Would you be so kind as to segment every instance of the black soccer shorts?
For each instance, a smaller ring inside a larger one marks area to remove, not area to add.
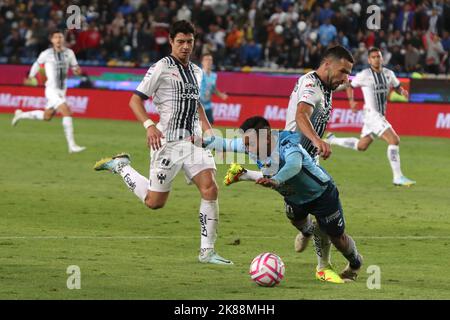
[[[343,235],[345,228],[345,221],[342,206],[339,199],[339,191],[333,183],[330,183],[321,196],[310,202],[300,205],[290,201],[285,198],[285,202],[286,214],[289,219],[296,221],[305,219],[309,213],[315,216],[320,228],[327,234],[330,236],[337,237]]]

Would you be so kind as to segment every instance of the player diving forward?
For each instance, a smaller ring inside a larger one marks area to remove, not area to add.
[[[393,184],[399,186],[407,186],[414,185],[416,182],[404,176],[401,169],[399,148],[400,138],[385,117],[387,100],[390,89],[394,87],[395,91],[407,98],[409,92],[403,88],[393,71],[383,67],[383,58],[380,50],[374,47],[369,50],[368,57],[369,68],[363,70],[356,75],[351,82],[351,86],[347,86],[347,93],[351,108],[355,113],[357,105],[354,100],[352,87],[361,87],[364,98],[364,124],[361,133],[360,140],[354,137],[344,138],[338,138],[333,133],[329,133],[326,137],[326,141],[334,145],[348,148],[359,151],[366,151],[374,140],[373,135],[377,135],[388,143],[387,156],[390,163],[393,175]]]
[[[66,139],[67,140],[69,153],[81,152],[87,148],[79,146],[75,143],[72,117],[70,108],[66,101],[66,92],[67,88],[66,81],[69,67],[71,67],[75,75],[80,75],[81,71],[74,53],[71,49],[64,47],[64,36],[62,32],[57,30],[50,34],[50,39],[52,47],[42,52],[32,66],[29,74],[29,78],[33,78],[39,71],[40,65],[44,65],[47,79],[45,86],[45,95],[47,99],[47,103],[45,111],[37,110],[27,112],[17,109],[11,124],[15,126],[21,119],[42,120],[50,121],[58,110],[63,115],[62,122]]]
[[[261,171],[263,176],[257,179],[256,183],[275,190],[283,196],[287,208],[286,213],[292,224],[308,226],[308,214],[314,215],[321,231],[326,234],[334,245],[348,261],[346,268],[341,272],[340,277],[331,282],[341,283],[355,280],[362,265],[362,258],[357,250],[354,240],[344,232],[345,224],[342,207],[339,198],[339,193],[330,175],[313,160],[300,143],[301,136],[297,133],[286,131],[271,130],[267,120],[259,116],[255,116],[244,121],[240,128],[244,133],[242,138],[224,139],[217,137],[212,140],[206,140],[206,147],[224,151],[230,151],[249,154],[250,158],[256,161]],[[319,273],[319,280],[330,281],[321,278]]]
[[[319,68],[300,77],[295,86],[289,100],[285,130],[298,132],[301,145],[318,164],[319,156],[326,160],[330,155],[332,150],[328,142],[321,140],[329,120],[332,108],[332,92],[348,80],[354,61],[350,52],[342,46],[336,46],[326,50],[322,57]],[[341,281],[331,266],[331,243],[327,236],[318,228],[314,228],[313,224],[310,219],[299,221],[292,219],[292,223],[299,231],[294,242],[296,252],[301,252],[305,250],[310,239],[314,236],[315,249],[318,261],[316,277],[326,281],[335,282]],[[262,177],[261,172],[249,170],[243,171],[239,165],[230,166],[224,183],[228,185],[238,180],[257,180]],[[289,210],[287,203],[285,208]]]

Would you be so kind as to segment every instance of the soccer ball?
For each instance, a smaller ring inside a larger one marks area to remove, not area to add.
[[[250,265],[250,269],[249,273],[253,281],[255,281],[258,285],[266,287],[272,287],[280,283],[284,276],[285,271],[285,267],[283,262],[280,257],[275,254],[266,252],[261,254],[254,258]]]

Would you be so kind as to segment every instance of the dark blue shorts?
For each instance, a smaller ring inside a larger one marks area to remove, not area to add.
[[[211,125],[214,123],[213,113],[213,109],[212,108],[210,109],[205,109],[205,113]]]
[[[327,234],[334,237],[340,236],[344,233],[345,227],[345,221],[341,204],[339,198],[339,191],[333,183],[330,183],[322,195],[313,201],[299,205],[289,201],[290,200],[285,199],[286,214],[289,219],[296,221],[305,219],[309,213],[315,216],[320,228]]]

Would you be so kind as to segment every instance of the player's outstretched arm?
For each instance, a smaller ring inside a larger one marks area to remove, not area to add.
[[[277,174],[271,178],[261,178],[256,181],[256,184],[259,184],[265,187],[274,188],[278,187],[281,184],[292,178],[300,172],[302,167],[302,162],[303,160],[300,152],[292,152],[287,156],[285,160],[285,164]]]
[[[198,109],[199,119],[201,122],[202,131],[208,136],[212,135],[212,127],[206,115],[203,105],[200,103],[198,103]]]
[[[357,104],[354,99],[354,91],[352,87],[350,86],[349,85],[346,89],[347,98],[348,98],[350,106],[352,111],[355,112],[357,111]]]

